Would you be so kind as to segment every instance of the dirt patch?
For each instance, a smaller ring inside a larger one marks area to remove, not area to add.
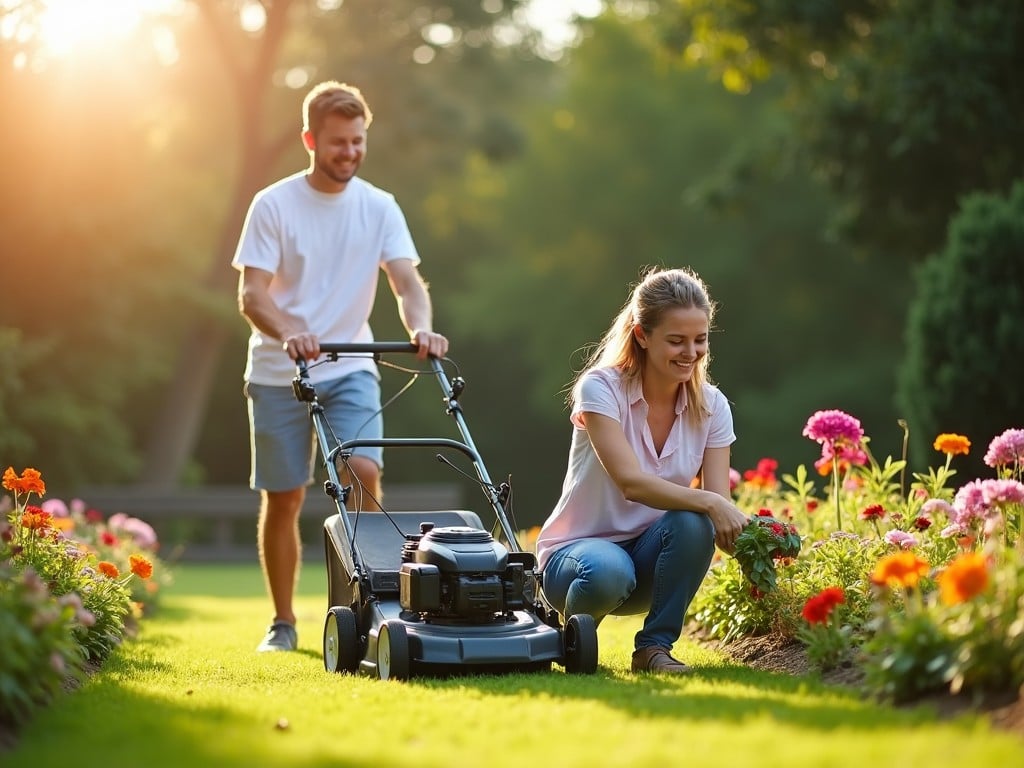
[[[756,669],[799,676],[814,673],[815,669],[808,659],[803,645],[794,639],[776,633],[762,636],[744,638],[727,644],[709,643],[736,661]],[[977,696],[967,694],[935,693],[905,704],[906,706],[931,705],[941,718],[950,718],[969,712],[980,712],[986,715],[994,727],[1024,736],[1024,697],[1010,692]],[[864,680],[863,672],[856,665],[848,663],[820,673],[819,678],[827,684],[860,687]]]

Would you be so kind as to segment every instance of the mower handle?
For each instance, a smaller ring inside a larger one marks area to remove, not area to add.
[[[416,354],[419,349],[418,345],[410,342],[359,342],[354,343],[320,343],[320,352],[329,356],[353,353],[409,353]]]

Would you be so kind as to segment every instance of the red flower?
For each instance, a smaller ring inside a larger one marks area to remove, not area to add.
[[[103,517],[102,513],[97,510],[89,508],[85,513],[85,517],[87,522],[95,524],[103,521]]]
[[[810,624],[821,624],[825,623],[836,606],[845,602],[845,594],[841,587],[829,587],[807,600],[802,611],[802,616]]]
[[[112,533],[108,531],[103,531],[100,536],[100,540],[102,544],[112,547],[117,545],[118,541],[117,537]]]
[[[771,510],[764,508],[758,510],[757,516],[766,517],[773,517]]]
[[[913,527],[918,530],[921,531],[927,530],[932,524],[932,521],[926,516],[921,515],[916,518],[913,523]]]
[[[864,509],[861,513],[861,518],[865,520],[881,520],[885,515],[885,510],[883,506],[879,504],[875,504]]]

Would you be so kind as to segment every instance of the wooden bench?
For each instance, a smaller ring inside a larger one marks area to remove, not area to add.
[[[167,490],[133,486],[81,488],[76,494],[87,506],[100,512],[106,519],[119,512],[140,519],[153,526],[160,543],[159,557],[167,562],[180,561],[257,562],[256,533],[260,494],[244,486],[210,486]],[[461,489],[455,484],[385,484],[385,508],[389,511],[421,511],[461,509]],[[318,560],[323,557],[322,521],[338,511],[335,504],[318,485],[308,489],[300,525],[305,559]]]

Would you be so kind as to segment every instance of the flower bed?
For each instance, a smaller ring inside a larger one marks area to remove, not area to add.
[[[820,496],[805,466],[777,478],[777,464],[767,459],[734,483],[736,504],[784,527],[775,533],[798,531],[802,542],[799,553],[789,556],[749,544],[733,558],[718,558],[692,606],[692,621],[701,632],[724,643],[770,633],[793,638],[804,645],[810,663],[824,672],[842,665],[858,665],[868,691],[894,701],[905,701],[937,691],[982,693],[1017,692],[1024,683],[1024,552],[1021,527],[1024,510],[1024,429],[1009,429],[992,440],[984,457],[994,476],[954,486],[953,458],[970,451],[970,442],[960,435],[939,434],[933,446],[945,459],[925,473],[915,473],[906,488],[906,459],[876,461],[858,421],[842,411],[821,411],[809,418],[803,434],[821,445],[823,454],[814,467],[825,481]],[[759,571],[749,565],[754,549],[761,563]]]
[[[140,520],[117,514],[107,519],[77,499],[68,504],[55,498],[37,505],[47,491],[40,472],[29,467],[19,475],[10,466],[3,474],[2,487],[14,496],[0,498],[0,656],[5,660],[0,671],[0,728],[25,722],[35,709],[49,702],[65,685],[81,678],[89,665],[100,664],[121,641],[146,609],[153,607],[168,576],[155,554],[159,545],[151,527]]]

